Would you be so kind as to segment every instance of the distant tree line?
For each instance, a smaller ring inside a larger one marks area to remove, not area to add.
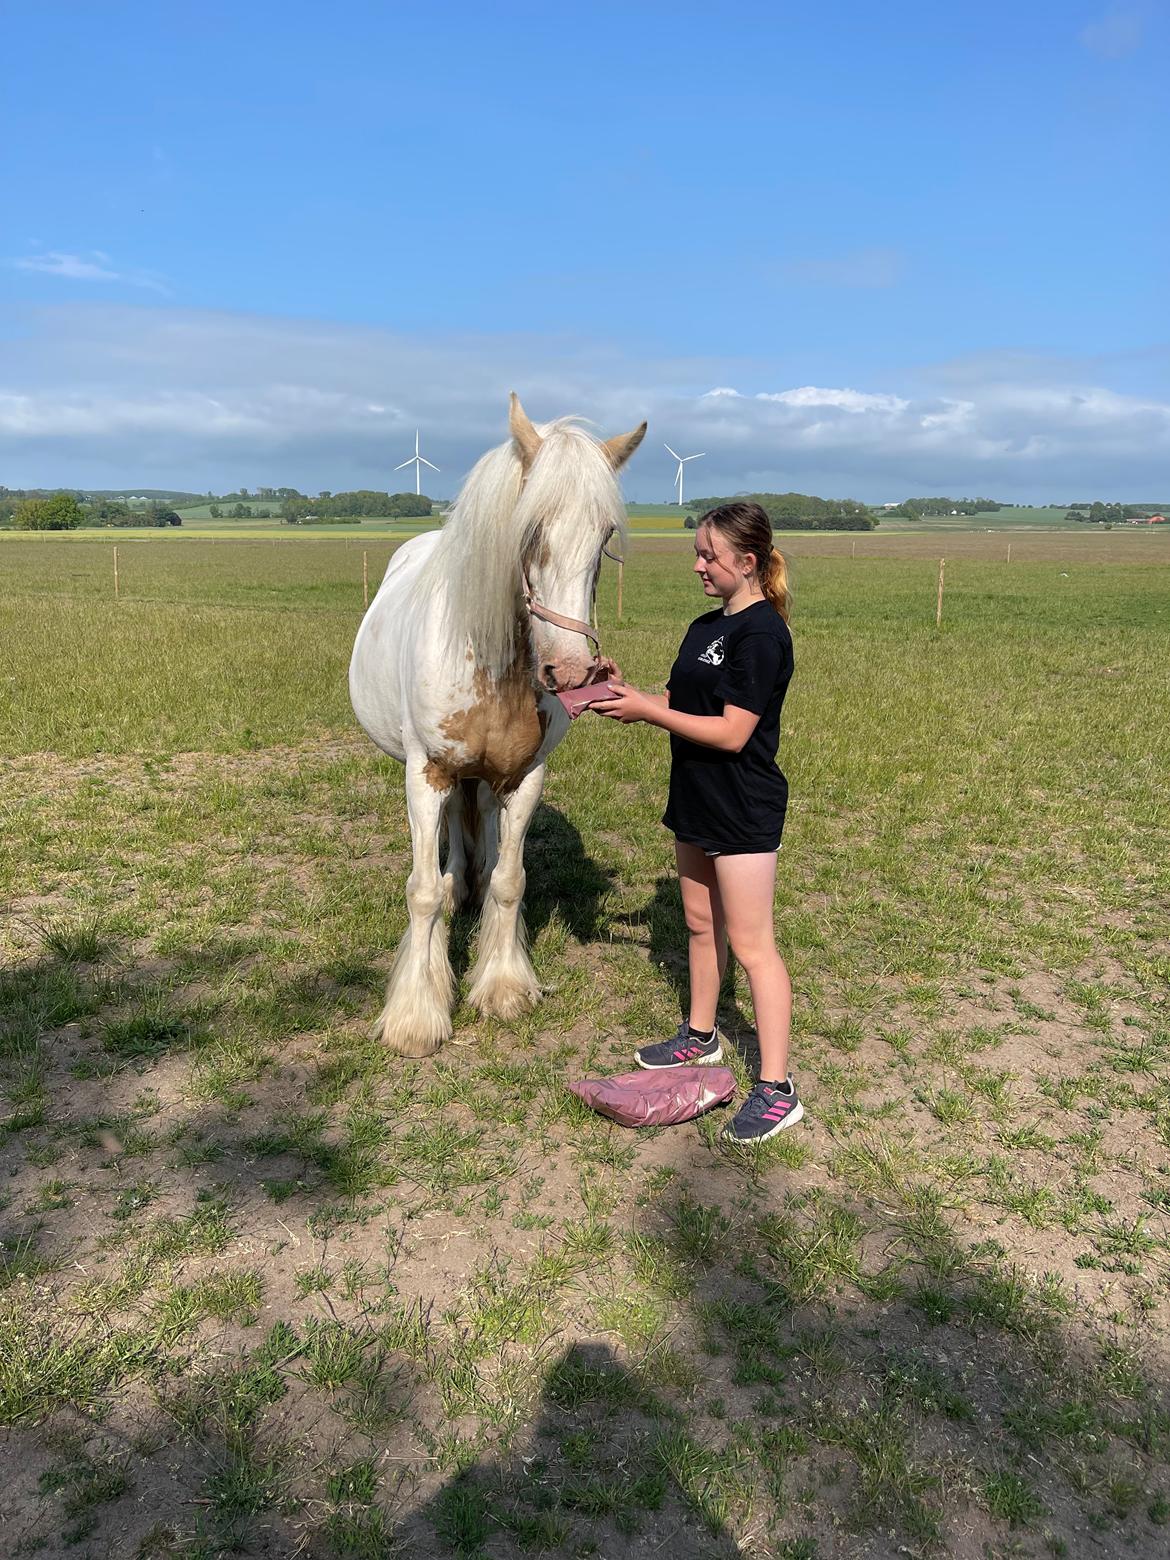
[[[783,529],[809,530],[849,530],[866,531],[875,529],[877,523],[866,505],[851,499],[835,500],[797,493],[763,493],[737,494],[731,497],[709,497],[688,501],[685,507],[691,513],[684,522],[686,528],[695,529],[700,515],[710,509],[734,502],[755,502],[763,508],[775,527]]]
[[[289,498],[298,498],[306,496],[294,487],[277,487],[258,487],[255,493],[250,493],[248,489],[243,487],[235,492],[219,495],[217,502],[226,503],[251,500],[260,501],[279,502]],[[208,494],[208,498],[212,499],[216,495]]]
[[[287,523],[296,524],[311,520],[320,523],[327,523],[365,516],[428,517],[432,514],[432,500],[425,495],[366,490],[333,494],[326,490],[313,499],[299,495],[286,497],[281,505],[281,516]]]
[[[956,514],[966,516],[997,511],[1010,506],[987,498],[962,498],[938,497],[934,498],[909,498],[903,501],[900,507],[901,513],[910,519],[919,519],[928,516],[938,516]]]
[[[8,516],[9,522],[15,529],[42,531],[75,529],[84,522],[84,511],[73,494],[64,491],[44,497],[29,497],[20,499],[14,503]]]
[[[1157,506],[1114,503],[1095,501],[1090,504],[1079,504],[1071,507],[1065,517],[1068,522],[1110,524],[1123,523],[1130,519],[1142,519],[1159,512]]]
[[[183,523],[177,512],[167,504],[157,501],[135,508],[120,500],[105,497],[89,499],[75,490],[11,490],[0,487],[0,525],[22,530],[70,530],[82,527],[156,527],[179,526]]]
[[[260,487],[252,494],[245,488],[224,495],[206,494],[211,519],[264,519],[279,515],[286,523],[334,523],[361,517],[431,517],[434,503],[427,495],[369,490],[335,493],[325,490],[313,498],[292,487]],[[79,490],[11,489],[0,485],[0,527],[34,530],[60,530],[87,527],[180,526],[183,520],[172,506],[155,498],[152,502],[132,504],[112,494],[88,494]]]
[[[134,508],[114,500],[102,500],[97,502],[84,506],[81,524],[88,527],[154,527],[181,526],[182,520],[178,513],[168,505],[153,502],[141,508]]]

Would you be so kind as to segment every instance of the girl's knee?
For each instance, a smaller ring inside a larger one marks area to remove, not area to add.
[[[738,944],[732,939],[731,950],[737,961],[749,976],[755,970],[762,970],[777,964],[783,969],[783,961],[773,941],[754,941]]]

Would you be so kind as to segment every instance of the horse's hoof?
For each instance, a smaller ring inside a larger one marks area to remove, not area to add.
[[[468,995],[468,1001],[482,1016],[509,1022],[525,1016],[535,1008],[540,999],[541,991],[535,984],[485,981],[474,983]]]
[[[384,1013],[372,1025],[371,1037],[392,1053],[407,1058],[423,1058],[434,1054],[452,1034],[449,1018],[444,1023],[440,1015],[435,1015],[430,1022],[422,1021],[417,1017]]]

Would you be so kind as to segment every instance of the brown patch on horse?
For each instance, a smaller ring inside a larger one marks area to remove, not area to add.
[[[552,553],[548,541],[542,536],[537,550],[533,558],[529,560],[542,570],[547,569],[552,561]]]
[[[424,766],[423,774],[428,784],[436,791],[442,793],[449,792],[454,782],[455,776],[444,757],[430,757]]]
[[[517,787],[543,743],[548,723],[547,713],[541,709],[531,675],[532,650],[528,632],[521,635],[515,658],[503,677],[497,680],[481,667],[474,672],[472,685],[473,701],[466,709],[447,715],[438,728],[451,745],[428,760],[424,772],[428,781],[436,790],[445,791],[458,781],[480,779],[504,795]]]

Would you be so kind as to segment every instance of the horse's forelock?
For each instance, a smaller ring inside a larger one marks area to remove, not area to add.
[[[459,655],[470,637],[478,664],[495,675],[502,675],[514,657],[518,632],[521,566],[539,536],[550,558],[578,567],[593,557],[612,528],[625,537],[625,513],[613,469],[601,444],[574,418],[564,418],[537,426],[542,446],[522,485],[522,461],[511,440],[486,453],[473,468],[459,494],[419,583],[429,591],[441,589],[447,600],[446,627],[451,646]]]

